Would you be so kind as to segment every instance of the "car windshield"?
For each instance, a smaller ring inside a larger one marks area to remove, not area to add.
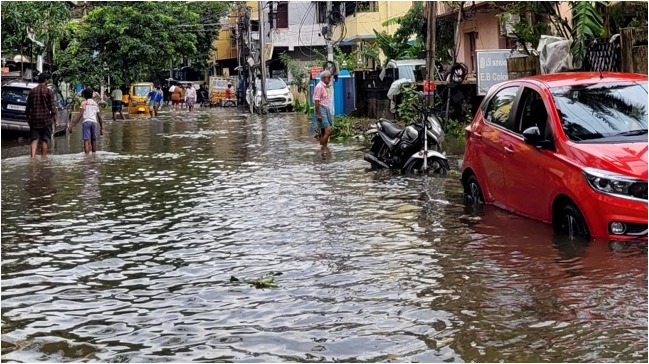
[[[283,89],[287,87],[286,83],[280,79],[268,79],[266,85],[266,89],[269,90],[278,90]]]
[[[19,88],[7,87],[3,87],[1,96],[3,101],[9,102],[20,103],[26,103],[28,95],[29,95],[30,89]]]
[[[586,85],[558,87],[550,89],[565,133],[568,138],[574,141],[605,138],[613,136],[631,136],[646,133],[648,105],[647,95],[647,82],[617,82],[615,83],[602,83]]]
[[[148,94],[152,89],[150,86],[135,86],[134,89],[134,95],[137,96],[147,96]]]

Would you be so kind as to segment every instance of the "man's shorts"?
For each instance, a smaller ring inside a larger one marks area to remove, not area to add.
[[[159,102],[151,101],[150,100],[149,105],[150,110],[158,110],[160,106],[160,104]]]
[[[320,121],[317,121],[317,127],[321,129],[328,128],[332,127],[333,121],[333,120],[330,109],[328,107],[324,107],[320,106],[320,111],[322,118]]]
[[[122,101],[114,100],[112,106],[112,111],[114,112],[118,112],[122,111]]]
[[[50,126],[51,127],[37,128],[30,128],[30,138],[32,141],[35,140],[40,140],[48,142],[51,140],[52,131],[52,127]]]
[[[84,141],[91,140],[96,140],[99,133],[99,124],[96,122],[83,122],[82,127],[83,125],[83,139]]]

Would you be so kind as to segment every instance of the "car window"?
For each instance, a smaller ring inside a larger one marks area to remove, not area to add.
[[[487,106],[484,114],[486,121],[509,129],[510,127],[509,118],[512,107],[519,89],[518,85],[513,87],[508,87],[499,91],[492,97]]]
[[[605,138],[615,136],[633,136],[640,132],[647,130],[648,95],[647,90],[647,81],[642,82],[613,82],[551,88],[550,90],[566,136],[573,141],[579,141]]]
[[[548,126],[548,116],[547,107],[539,93],[533,89],[525,87],[523,90],[521,98],[519,102],[519,107],[517,112],[517,116],[513,125],[513,131],[519,134],[521,134],[530,127],[534,126],[538,127],[540,132],[543,134]]]
[[[2,87],[1,97],[3,101],[7,102],[22,103],[26,103],[28,95],[29,95],[30,89],[19,88],[11,87]]]
[[[268,79],[266,83],[266,89],[269,90],[276,90],[283,89],[287,87],[286,83],[280,79]]]

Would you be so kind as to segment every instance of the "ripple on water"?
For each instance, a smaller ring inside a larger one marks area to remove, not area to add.
[[[368,172],[359,144],[331,144],[331,155],[323,157],[302,114],[247,116],[216,108],[193,113],[164,111],[159,118],[110,123],[97,155],[83,156],[79,145],[57,141],[53,156],[32,161],[11,149],[2,149],[2,359],[8,361],[296,361],[647,361],[647,327],[647,249],[610,248],[605,244],[566,244],[553,238],[550,227],[488,208],[476,212],[464,207],[457,178],[407,178],[387,172]],[[258,279],[272,272],[283,273],[274,277],[277,288],[258,289],[241,281]]]

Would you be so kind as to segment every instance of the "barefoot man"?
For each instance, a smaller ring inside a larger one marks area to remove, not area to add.
[[[331,98],[328,91],[332,74],[326,70],[320,74],[320,81],[316,86],[314,92],[314,99],[317,122],[317,126],[320,130],[320,143],[322,146],[326,146],[332,131],[333,121],[333,116],[331,113]]]

